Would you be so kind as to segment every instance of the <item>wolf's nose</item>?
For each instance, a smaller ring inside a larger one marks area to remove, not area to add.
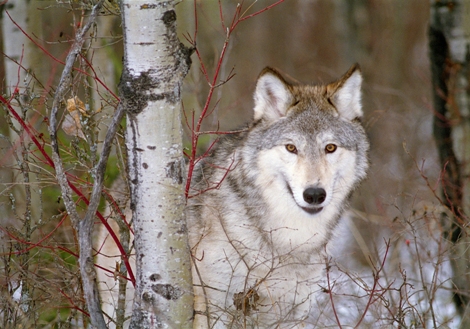
[[[326,191],[322,188],[307,188],[303,193],[303,197],[306,202],[310,204],[314,204],[318,205],[324,202],[326,198]]]

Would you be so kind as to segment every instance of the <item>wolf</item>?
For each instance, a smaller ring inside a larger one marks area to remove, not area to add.
[[[360,121],[362,116],[361,95],[362,76],[358,66],[354,65],[338,80],[329,84],[303,85],[288,82],[277,70],[270,68],[263,69],[257,80],[254,96],[254,119],[247,127],[227,135],[197,163],[191,179],[191,192],[186,213],[192,258],[195,304],[194,328],[302,328],[311,326],[308,319],[314,308],[325,266],[326,248],[355,188],[367,176],[369,143]],[[101,266],[114,271],[119,254],[103,226],[100,230],[97,261]],[[104,310],[111,318],[116,317],[114,305],[119,297],[115,278],[98,271]],[[126,215],[130,222],[131,213],[128,200],[122,199]],[[130,316],[132,301],[126,300],[126,314]],[[123,192],[122,182],[114,184],[114,189]],[[133,288],[128,284],[127,296],[133,298]],[[114,231],[118,231],[115,221],[110,221]],[[135,263],[131,256],[131,267]]]
[[[191,249],[195,300],[194,328],[302,328],[309,325],[309,317],[315,304],[315,296],[321,289],[318,284],[325,266],[325,250],[354,190],[367,174],[369,142],[361,122],[363,114],[361,102],[362,76],[358,65],[353,65],[341,78],[329,84],[305,85],[290,82],[276,70],[268,67],[259,74],[254,93],[254,119],[248,126],[219,140],[213,150],[196,165],[191,182],[192,197],[188,200],[187,221]]]

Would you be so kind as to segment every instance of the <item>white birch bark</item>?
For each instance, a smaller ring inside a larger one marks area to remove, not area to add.
[[[21,62],[24,67],[28,69],[30,68],[29,59],[28,39],[24,34],[5,13],[2,20],[3,38],[4,44],[3,44],[5,55],[9,57],[4,59],[5,71],[5,76],[9,93],[13,93],[16,86],[19,82],[19,89],[24,86],[23,82],[26,75],[25,71],[21,69],[19,70],[17,62]],[[8,5],[6,9],[10,15],[18,25],[27,30],[28,22],[28,1],[13,0],[8,2]]]
[[[1,21],[3,34],[3,46],[6,57],[4,57],[6,88],[7,94],[13,94],[18,86],[17,93],[28,95],[31,91],[31,76],[26,70],[32,70],[37,77],[42,77],[43,71],[41,64],[43,59],[42,55],[21,29],[30,34],[34,31],[35,36],[40,39],[42,38],[42,22],[41,15],[38,16],[37,7],[29,1],[19,0],[8,0],[3,9],[7,11],[8,15],[4,13]],[[22,113],[16,99],[13,99],[11,104],[18,113]],[[13,123],[18,130],[21,126],[14,120]]]
[[[128,154],[129,176],[131,195],[131,208],[133,212],[134,238],[136,254],[136,288],[133,313],[130,328],[192,328],[193,307],[189,249],[184,214],[185,201],[183,188],[184,166],[182,147],[182,138],[180,92],[182,80],[189,69],[189,54],[179,41],[176,34],[176,16],[173,1],[139,1],[123,0],[121,5],[123,22],[124,46],[124,67],[120,87],[121,102],[127,111],[126,145]]]
[[[10,103],[14,110],[24,118],[28,118],[32,111],[26,111],[31,93],[31,75],[26,71],[31,69],[39,78],[42,72],[39,63],[40,54],[39,53],[18,26],[27,32],[33,31],[37,32],[37,37],[41,38],[41,20],[39,15],[33,15],[37,8],[29,2],[20,0],[10,0],[1,8],[9,13],[4,12],[1,20],[3,36],[3,50],[5,55],[3,58],[5,70],[4,85],[4,91],[8,96],[16,94]],[[0,168],[0,179],[14,183],[20,183],[11,191],[14,193],[16,202],[15,206],[20,212],[24,212],[26,207],[24,200],[27,199],[22,188],[18,186],[22,184],[21,178],[10,171],[5,171],[5,168]],[[15,139],[22,130],[21,125],[15,120],[11,120],[12,127],[10,127],[9,135],[11,139]],[[31,210],[34,215],[37,209],[40,209],[39,201],[35,193],[31,193],[31,198],[32,204]],[[3,159],[5,167],[9,167],[11,165],[7,159]],[[1,205],[0,210],[4,210],[10,213],[12,211],[8,207],[5,209]],[[2,119],[0,125],[8,125],[7,121]],[[34,175],[29,178],[34,180]],[[22,107],[18,102],[22,101]],[[11,216],[5,216],[5,218],[11,218]]]

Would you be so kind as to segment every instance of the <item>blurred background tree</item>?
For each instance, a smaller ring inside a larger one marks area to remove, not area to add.
[[[433,130],[442,172],[442,202],[452,212],[451,216],[442,215],[442,224],[445,229],[444,233],[448,240],[454,245],[451,249],[451,260],[453,272],[453,281],[456,291],[454,298],[458,311],[462,318],[461,328],[470,327],[470,313],[468,289],[470,285],[470,264],[468,218],[470,203],[470,187],[468,183],[469,171],[469,138],[470,127],[469,123],[470,107],[470,1],[432,1],[429,33],[432,85],[435,112]]]

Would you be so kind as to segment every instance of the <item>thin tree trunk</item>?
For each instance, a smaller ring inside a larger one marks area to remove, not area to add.
[[[470,175],[470,145],[468,138],[470,131],[469,87],[470,43],[470,0],[450,1],[441,1],[431,0],[431,15],[429,33],[434,105],[435,112],[433,130],[442,169],[443,204],[450,209],[453,214],[454,218],[443,215],[443,221],[444,233],[452,244],[450,255],[453,272],[452,280],[455,288],[454,302],[462,319],[461,328],[470,328],[470,288],[470,274],[468,270],[470,262],[468,219],[465,214],[469,214],[470,196],[469,185],[461,178]]]
[[[128,0],[123,0],[121,4],[123,21],[124,49],[124,68],[119,88],[121,101],[127,112],[126,144],[128,155],[129,176],[131,196],[131,208],[133,212],[134,238],[136,254],[136,288],[133,313],[130,328],[191,328],[193,315],[192,282],[190,268],[190,257],[184,213],[185,200],[183,187],[184,177],[184,163],[182,147],[182,138],[180,92],[182,81],[188,70],[190,63],[188,50],[179,42],[176,33],[176,16],[173,1],[148,1],[144,3]]]

